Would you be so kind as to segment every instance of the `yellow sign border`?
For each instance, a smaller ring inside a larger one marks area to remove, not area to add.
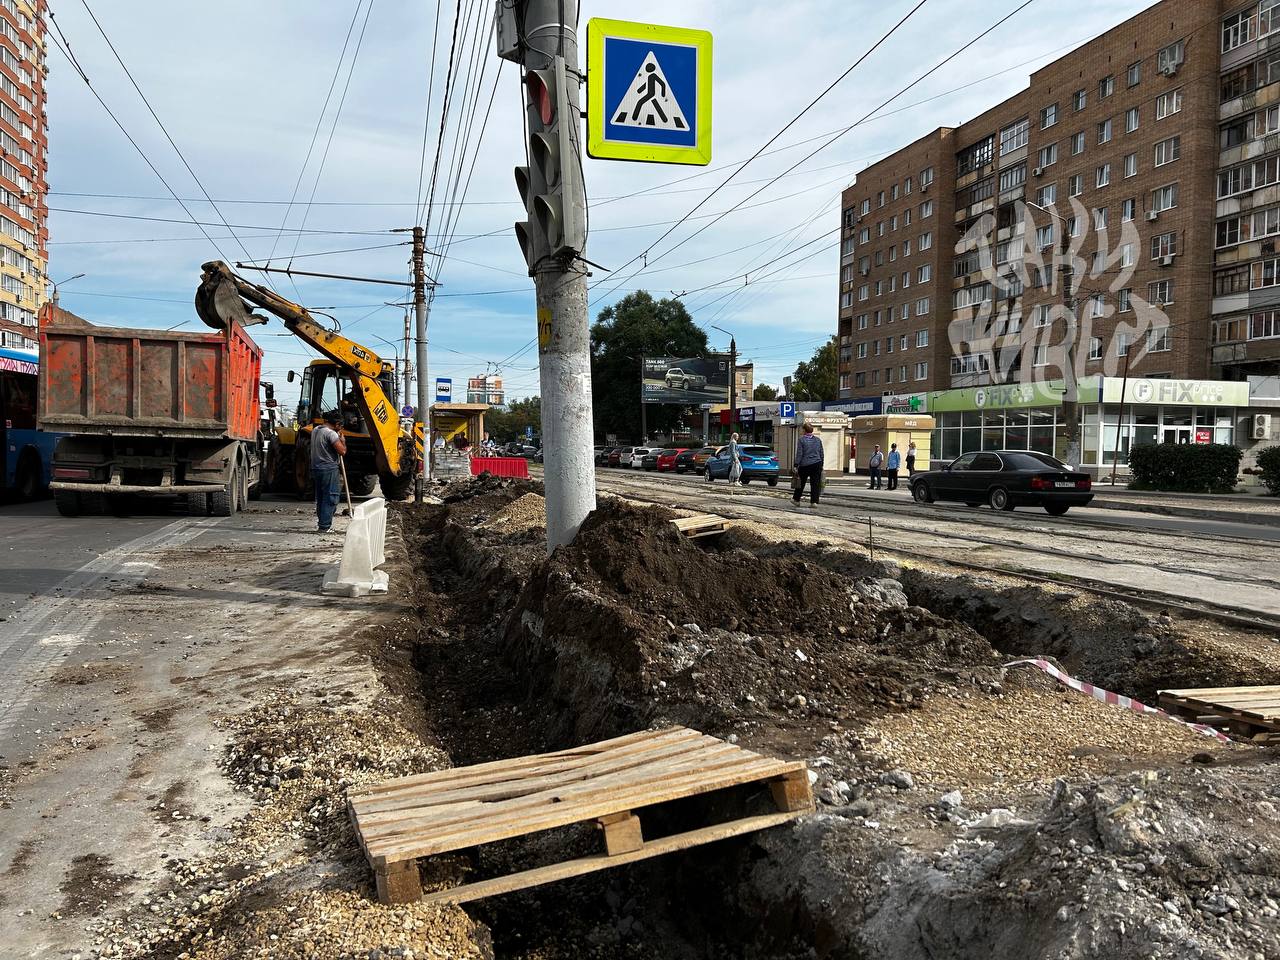
[[[713,38],[709,31],[593,17],[587,24],[587,78],[588,124],[587,153],[591,158],[693,165],[706,165],[710,163],[712,152],[712,69]],[[656,144],[628,143],[604,139],[605,119],[604,86],[604,46],[606,38],[619,38],[696,47],[698,56],[696,86],[697,108],[697,125],[695,147],[673,147]]]

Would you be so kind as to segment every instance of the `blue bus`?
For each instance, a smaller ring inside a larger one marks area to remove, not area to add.
[[[48,487],[53,449],[60,434],[42,432],[37,429],[37,390],[38,356],[36,351],[0,346],[0,491],[26,499],[37,497]]]

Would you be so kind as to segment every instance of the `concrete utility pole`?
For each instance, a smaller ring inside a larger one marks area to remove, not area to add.
[[[579,57],[575,26],[579,7],[577,0],[525,0],[514,7],[518,51],[502,45],[507,31],[505,4],[497,4],[499,53],[523,64],[530,166],[517,168],[516,177],[530,220],[515,225],[530,273],[535,279],[544,446],[548,552],[572,541],[585,518],[596,506],[586,272],[584,263],[586,202],[582,178]]]
[[[730,414],[730,432],[734,432],[736,421],[737,402],[736,397],[736,339],[732,333],[715,325],[709,325],[713,329],[730,336],[729,402]]]
[[[409,313],[406,309],[404,317],[404,326],[402,355],[404,359],[403,380],[403,395],[402,406],[409,404],[412,393],[412,365],[410,361],[411,324]]]
[[[415,436],[420,428],[423,439],[423,455],[422,468],[415,482],[415,500],[419,503],[423,502],[425,484],[431,474],[432,441],[429,408],[428,348],[427,333],[427,313],[425,260],[425,229],[421,226],[414,226],[412,233],[412,260],[414,279],[414,303],[416,322],[417,393],[414,416]]]

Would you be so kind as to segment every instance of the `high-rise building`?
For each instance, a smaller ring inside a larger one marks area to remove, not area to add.
[[[900,408],[899,395],[968,391],[911,405],[947,412],[934,455],[1008,442],[1061,453],[1061,413],[1033,409],[1051,395],[1060,401],[1070,382],[1079,383],[1085,432],[1093,431],[1090,464],[1123,463],[1129,443],[1161,439],[1183,442],[1233,441],[1249,392],[1212,386],[1280,373],[1280,7],[1280,0],[1235,4],[1221,0],[1164,0],[1032,74],[1027,89],[956,127],[940,128],[866,169],[843,195],[838,318],[840,400],[894,395],[883,409]],[[1127,395],[1124,413],[1112,405],[1128,378],[1141,385]]]
[[[0,194],[0,345],[31,348],[36,346],[35,318],[46,292],[47,242],[47,171],[46,58],[42,0],[0,0]]]

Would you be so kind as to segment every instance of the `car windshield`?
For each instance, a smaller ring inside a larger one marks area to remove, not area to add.
[[[671,449],[666,449],[662,451],[662,456],[672,456],[676,455],[679,451],[673,448]]]
[[[1029,452],[1015,452],[1001,453],[1001,456],[1008,468],[1019,470],[1042,470],[1046,469],[1059,470],[1067,470],[1066,465],[1055,458],[1046,454],[1027,451]]]

